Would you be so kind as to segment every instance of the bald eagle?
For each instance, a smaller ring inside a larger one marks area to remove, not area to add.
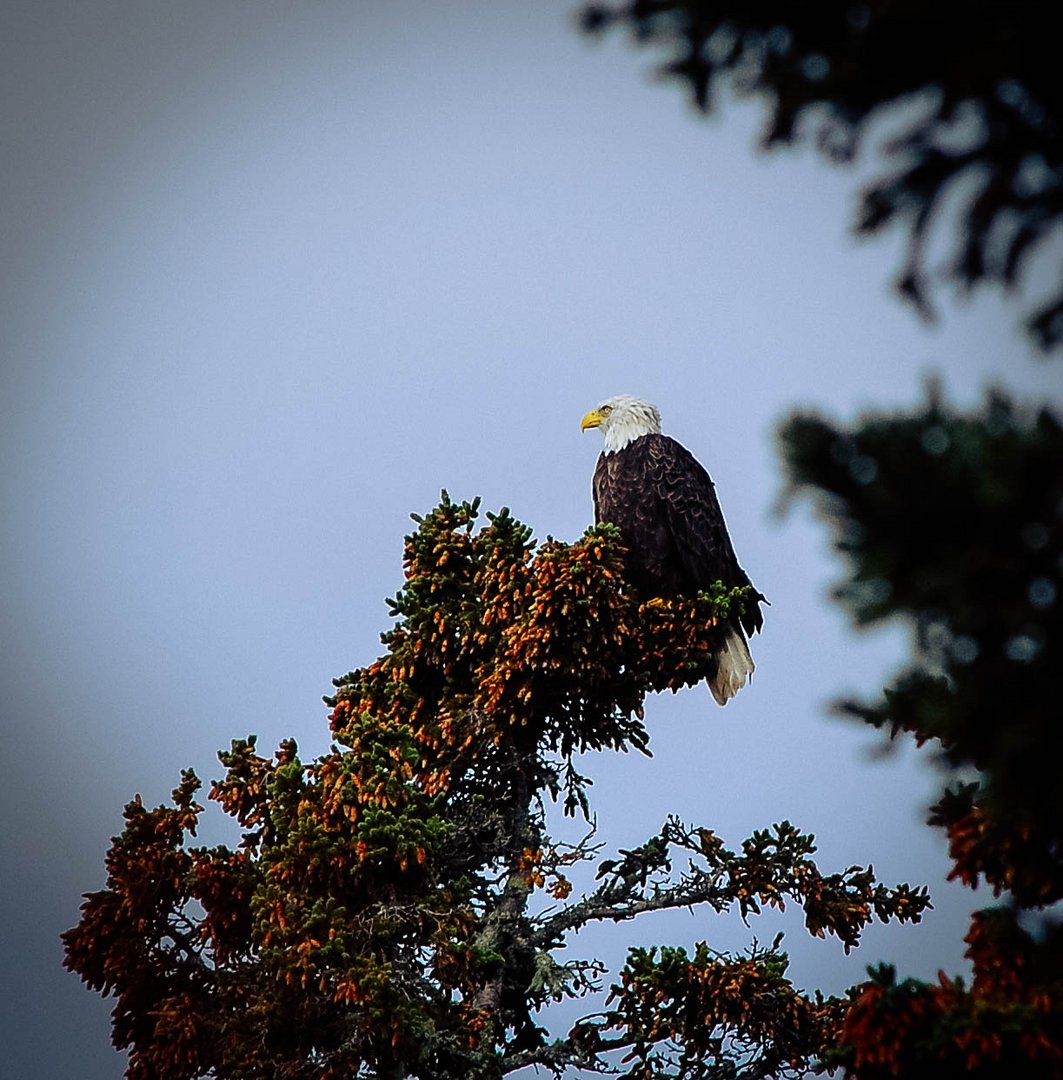
[[[580,429],[601,428],[605,444],[594,471],[593,492],[596,523],[608,522],[617,526],[627,550],[627,578],[643,601],[660,597],[691,596],[720,580],[726,587],[751,586],[750,578],[738,563],[709,474],[683,445],[660,433],[660,414],[655,406],[624,394],[607,400],[583,417]],[[718,658],[717,670],[709,685],[716,702],[722,706],[744,686],[754,669],[746,637],[761,629],[763,618],[759,604],[765,597],[754,589],[753,599],[741,616],[732,616]]]

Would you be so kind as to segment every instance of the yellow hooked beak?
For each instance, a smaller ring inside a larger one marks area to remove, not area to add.
[[[599,427],[605,418],[605,415],[600,410],[596,409],[587,413],[583,418],[581,422],[581,431],[586,431],[587,429]]]

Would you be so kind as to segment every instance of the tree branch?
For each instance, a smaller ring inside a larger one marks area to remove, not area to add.
[[[724,910],[733,901],[733,897],[717,883],[716,877],[695,869],[692,874],[685,877],[672,888],[654,891],[651,896],[639,895],[632,889],[620,889],[612,882],[605,884],[588,897],[541,921],[531,940],[539,948],[555,942],[568,931],[576,929],[593,921],[625,921],[647,912],[666,910],[708,903],[718,912]]]

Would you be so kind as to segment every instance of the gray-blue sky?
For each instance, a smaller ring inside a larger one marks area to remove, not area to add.
[[[122,1061],[107,1048],[107,1008],[60,969],[59,932],[76,920],[80,892],[103,884],[102,855],[132,792],[163,800],[186,764],[216,777],[215,750],[252,730],[266,747],[294,734],[309,753],[328,746],[321,696],[334,676],[376,657],[411,512],[430,508],[441,489],[509,506],[541,536],[576,537],[590,520],[589,479],[600,440],[579,434],[579,416],[607,395],[631,391],[659,404],[667,426],[713,473],[742,562],[771,601],[754,684],[722,712],[702,690],[652,700],[648,714],[656,757],[589,761],[605,838],[620,845],[647,837],[670,810],[716,828],[730,841],[782,817],[816,832],[826,865],[872,860],[884,879],[929,882],[938,906],[920,928],[872,931],[855,955],[790,934],[796,982],[839,991],[888,951],[915,975],[960,967],[966,893],[943,884],[944,851],[920,819],[933,779],[908,751],[873,763],[868,735],[826,718],[825,703],[846,690],[871,690],[904,654],[900,632],[854,637],[825,597],[836,574],[822,530],[800,511],[780,523],[770,512],[781,488],[773,425],[795,405],[816,405],[837,415],[915,402],[926,373],[940,372],[953,399],[972,403],[990,380],[1058,396],[1058,372],[1033,361],[1012,330],[1018,312],[987,297],[927,329],[887,293],[898,245],[852,246],[845,231],[855,178],[800,154],[754,155],[758,113],[746,104],[705,123],[647,77],[649,59],[618,39],[591,44],[571,28],[572,2],[188,3],[35,0],[7,5],[0,17],[3,141],[2,373],[5,845],[3,940],[8,1060],[19,1078],[118,1077]],[[683,917],[593,937],[587,947],[618,955],[631,935],[742,945],[745,927]]]

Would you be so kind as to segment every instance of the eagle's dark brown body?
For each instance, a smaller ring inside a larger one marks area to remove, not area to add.
[[[643,599],[691,595],[720,581],[729,588],[752,585],[734,552],[710,476],[689,451],[672,438],[659,434],[644,434],[620,450],[600,455],[594,472],[593,491],[596,521],[616,524],[628,549],[627,577]],[[764,596],[755,592],[756,602],[748,604],[740,620],[734,620],[748,635],[761,629],[763,618],[759,605]]]

